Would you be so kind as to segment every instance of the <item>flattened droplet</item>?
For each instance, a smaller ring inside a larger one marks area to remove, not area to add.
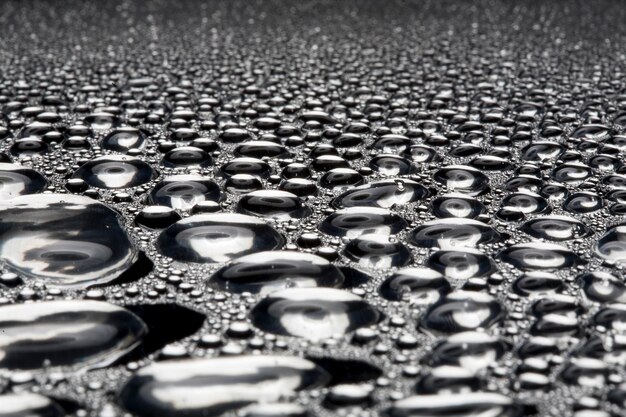
[[[346,257],[360,264],[361,266],[373,268],[385,268],[405,266],[410,262],[412,258],[410,252],[406,246],[399,242],[390,240],[388,236],[372,235],[362,235],[352,240],[346,245],[344,253]]]
[[[524,243],[516,244],[506,249],[498,254],[498,259],[511,264],[516,267],[523,270],[528,270],[559,269],[572,267],[582,263],[582,259],[575,253],[563,246],[542,242],[533,242],[531,243]]]
[[[437,218],[467,218],[474,219],[485,212],[486,210],[485,206],[475,198],[458,193],[453,193],[444,195],[433,200],[431,204],[433,213]]]
[[[285,191],[271,190],[260,190],[248,193],[241,198],[238,204],[238,211],[246,214],[250,214],[262,217],[272,218],[282,220],[286,220],[294,218],[303,218],[311,215],[311,209],[302,202],[299,197],[294,194]]]
[[[426,263],[428,267],[436,271],[453,280],[465,280],[473,278],[479,278],[488,276],[492,274],[497,270],[495,265],[489,256],[477,250],[468,248],[460,250],[441,250],[434,253],[429,257]]]
[[[30,278],[42,278],[50,286],[83,288],[92,285],[110,282],[124,272],[137,258],[137,253],[119,222],[117,214],[105,205],[86,197],[63,194],[43,194],[18,197],[0,204],[0,256],[10,268]],[[32,219],[38,219],[34,224]]]
[[[47,186],[47,181],[41,174],[34,170],[17,165],[6,163],[0,163],[0,199],[5,200],[21,195],[32,194],[41,192]]]
[[[448,280],[438,272],[428,268],[405,268],[399,270],[384,281],[381,285],[379,290],[382,296],[386,299],[396,301],[401,301],[406,300],[412,304],[423,305],[430,305],[437,301],[451,290],[451,286]]]
[[[594,248],[597,255],[605,259],[616,262],[617,261],[622,261],[626,260],[626,225],[619,225],[611,228],[599,238]]]
[[[220,187],[215,182],[198,175],[173,175],[165,178],[154,187],[149,196],[151,202],[155,204],[167,206],[181,210],[189,210],[202,201],[212,201],[219,202],[221,195]]]
[[[421,320],[421,325],[426,331],[447,334],[479,329],[487,329],[495,325],[504,319],[505,313],[503,306],[495,299],[487,294],[470,291],[457,291],[447,295],[426,310]]]
[[[145,135],[137,129],[130,127],[123,127],[115,130],[105,136],[102,141],[101,145],[103,149],[119,152],[126,152],[132,149],[142,149],[145,145]]]
[[[416,395],[395,402],[386,412],[386,417],[430,417],[439,416],[462,417],[520,417],[524,416],[523,409],[511,399],[501,394],[477,392],[477,393],[442,394],[426,395]]]
[[[299,337],[314,341],[341,336],[356,329],[374,324],[380,320],[381,314],[360,297],[345,291],[327,288],[292,288],[273,293],[258,302],[251,310],[250,317],[254,325],[260,329],[267,332],[282,335]]]
[[[147,332],[145,324],[136,316],[126,309],[104,302],[80,300],[81,301],[54,301],[4,306],[0,308],[0,325],[3,330],[0,336],[0,368],[11,369],[38,369],[46,366],[95,367],[106,366],[136,346]]]
[[[217,271],[212,275],[209,282],[221,289],[238,293],[247,292],[264,294],[281,289],[295,287],[339,287],[345,279],[343,273],[334,265],[324,258],[311,254],[287,251],[277,252],[261,252],[237,258],[233,262]]]
[[[139,417],[177,417],[181,416],[192,417],[219,416],[242,408],[255,403],[276,401],[302,390],[317,388],[326,384],[329,379],[328,374],[312,362],[296,357],[259,355],[204,359],[175,360],[152,364],[140,370],[127,381],[119,393],[119,402],[128,411]]]
[[[319,231],[335,236],[345,236],[351,238],[366,234],[383,234],[390,235],[397,234],[409,224],[401,217],[385,209],[369,207],[352,207],[339,210],[323,220],[319,227]]]
[[[115,155],[108,155],[93,159],[85,163],[74,173],[73,178],[79,178],[84,180],[88,184],[94,187],[105,189],[119,189],[135,187],[147,183],[156,177],[156,173],[148,164],[137,158],[127,156]]]
[[[221,214],[211,214],[195,215],[179,221],[162,232],[157,240],[157,248],[161,253],[178,261],[201,263],[216,263],[229,261],[237,257],[256,252],[277,249],[284,245],[284,238],[274,229],[257,218],[245,215],[220,213]]]
[[[474,196],[480,195],[487,191],[489,187],[489,179],[483,173],[476,169],[468,166],[458,165],[451,165],[440,169],[434,175],[434,179],[438,182],[448,187],[449,190]]]
[[[433,366],[449,365],[460,366],[473,372],[477,372],[490,366],[504,355],[510,347],[508,343],[483,331],[469,331],[449,335],[436,344],[431,353],[429,363]]]
[[[500,239],[500,234],[490,226],[482,222],[470,219],[458,218],[446,218],[429,221],[419,226],[411,232],[410,238],[410,242],[417,246],[424,247],[437,247],[441,248],[456,247],[462,246],[467,247],[477,246],[478,244],[495,242]]]
[[[11,393],[0,395],[0,417],[62,417],[66,414],[61,407],[55,402],[49,398],[38,394],[24,392],[22,393]]]
[[[540,238],[553,241],[565,241],[575,239],[582,238],[590,234],[591,230],[584,224],[580,221],[574,218],[565,216],[543,216],[526,221],[522,226],[520,230],[536,238]]]
[[[373,182],[347,191],[334,199],[331,204],[336,208],[357,207],[369,207],[390,208],[396,206],[401,206],[421,200],[428,196],[429,192],[426,188],[414,181],[406,179],[395,179]]]

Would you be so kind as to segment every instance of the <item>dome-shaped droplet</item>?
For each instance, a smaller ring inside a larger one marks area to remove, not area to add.
[[[590,234],[590,229],[580,221],[574,218],[565,216],[543,216],[526,221],[520,229],[531,236],[537,238],[555,241],[564,241],[586,237]]]
[[[237,257],[256,252],[278,249],[283,245],[284,239],[277,231],[257,218],[244,215],[223,213],[225,214],[204,214],[191,216],[176,223],[163,231],[157,240],[157,248],[164,255],[183,262],[209,263],[225,262]]]
[[[75,173],[73,178],[81,178],[88,184],[94,187],[106,189],[120,189],[134,187],[147,183],[156,177],[156,173],[148,164],[137,158],[118,155],[107,155],[90,160],[82,165]]]
[[[486,210],[485,206],[475,198],[458,193],[451,193],[435,198],[431,203],[433,214],[439,218],[465,218],[474,219],[484,213]]]
[[[500,234],[490,226],[482,222],[470,219],[458,218],[446,218],[427,222],[419,226],[411,232],[410,242],[421,247],[437,247],[441,248],[456,247],[462,246],[467,247],[477,246],[478,244],[495,242],[500,239]]]
[[[47,181],[41,174],[34,170],[17,165],[6,163],[0,163],[0,199],[5,200],[21,195],[32,194],[40,192],[46,187]]]
[[[615,262],[620,262],[626,260],[626,225],[617,225],[606,231],[598,240],[594,248],[597,255],[605,259]]]
[[[164,155],[161,162],[164,166],[169,168],[188,167],[209,167],[213,162],[209,153],[197,147],[191,146],[185,146],[183,147],[179,147],[171,150]]]
[[[65,411],[54,400],[39,394],[24,392],[18,393],[9,393],[0,395],[0,417],[62,417],[66,415]]]
[[[429,362],[432,366],[450,365],[459,366],[474,372],[488,367],[501,358],[507,351],[511,347],[508,343],[483,331],[468,331],[450,335],[440,341],[434,346],[430,355]]]
[[[0,325],[3,329],[0,338],[0,368],[11,369],[37,369],[47,367],[71,366],[82,367],[99,367],[108,365],[136,346],[146,333],[147,328],[143,321],[126,309],[105,302],[81,300],[79,301],[55,301],[10,305],[0,307]]]
[[[422,395],[416,395],[395,402],[386,412],[386,417],[424,417],[445,416],[508,417],[521,417],[525,415],[523,407],[504,395],[496,393],[477,392],[471,393]]]
[[[62,194],[42,194],[22,196],[0,203],[0,256],[9,268],[30,278],[42,278],[49,286],[72,287],[84,287],[108,282],[116,278],[128,268],[137,258],[137,253],[119,222],[117,214],[107,206],[87,197]]]
[[[430,332],[449,334],[479,329],[487,329],[502,321],[505,315],[505,311],[502,305],[495,299],[487,294],[469,291],[458,291],[448,294],[432,306],[428,308],[421,320],[422,327],[426,330]]]
[[[282,335],[300,337],[315,341],[341,336],[356,329],[374,324],[382,317],[379,312],[358,296],[345,291],[327,288],[291,288],[272,293],[257,303],[250,312],[250,317],[254,325],[260,329],[267,332]]]
[[[483,173],[476,169],[468,166],[458,165],[452,165],[439,169],[434,175],[434,179],[438,182],[448,187],[448,190],[454,191],[473,196],[479,195],[487,191],[489,187],[489,180]]]
[[[516,244],[499,253],[498,258],[503,261],[511,264],[517,268],[524,270],[560,269],[575,266],[583,262],[578,255],[567,248],[559,245],[541,242],[534,242],[530,243],[524,243]]]
[[[611,273],[600,271],[593,271],[584,273],[578,277],[584,294],[589,300],[602,303],[615,302],[623,303],[626,302],[626,284],[620,279]]]
[[[140,130],[130,127],[122,127],[124,128],[119,128],[106,135],[102,140],[101,145],[103,149],[105,149],[117,152],[126,152],[132,149],[142,149],[145,144],[145,135]]]
[[[441,250],[434,253],[427,260],[426,265],[430,268],[455,281],[465,280],[473,278],[479,278],[488,276],[492,274],[497,270],[492,260],[485,254],[475,249],[467,248],[453,250]]]
[[[319,227],[322,232],[335,236],[344,236],[351,238],[366,234],[379,234],[392,235],[398,233],[407,226],[407,222],[401,217],[385,209],[370,207],[352,207],[336,211],[323,220]]]
[[[140,370],[127,381],[119,393],[119,401],[123,408],[137,416],[144,417],[177,417],[181,416],[194,417],[217,416],[240,409],[251,404],[274,401],[292,395],[301,390],[317,388],[327,383],[329,378],[327,373],[310,361],[296,357],[259,355],[201,359],[173,360],[152,364]]]
[[[276,190],[260,190],[248,193],[241,198],[238,204],[238,211],[242,213],[282,220],[288,220],[294,218],[302,218],[311,215],[311,209],[303,203],[299,197],[289,192]]]
[[[333,199],[332,204],[335,208],[357,207],[355,206],[389,208],[396,206],[401,206],[421,200],[429,195],[429,191],[424,187],[413,180],[400,179],[386,180],[373,182],[350,190]]]
[[[342,285],[345,279],[343,274],[339,269],[324,258],[311,254],[287,251],[277,251],[273,252],[260,252],[238,258],[212,275],[209,282],[221,289],[238,293],[246,292],[255,293],[267,293],[281,289],[295,287],[338,287]]]
[[[198,203],[208,200],[218,202],[221,196],[220,187],[214,182],[204,177],[197,175],[174,175],[166,177],[156,185],[149,195],[150,201],[155,204],[167,206],[181,210],[188,210],[194,207]]]
[[[423,305],[430,305],[437,301],[451,290],[451,286],[448,280],[438,272],[427,268],[405,268],[399,270],[384,281],[381,285],[379,290],[381,295],[386,299],[396,301],[406,300],[412,304]]]
[[[344,252],[346,257],[364,267],[377,268],[382,268],[399,267],[407,265],[412,259],[410,252],[406,246],[399,242],[390,240],[388,236],[380,235],[362,235],[350,241],[346,246]]]

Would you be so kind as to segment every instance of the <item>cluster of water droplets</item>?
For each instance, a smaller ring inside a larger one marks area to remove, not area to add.
[[[624,40],[621,8],[607,4],[603,20],[579,4],[570,9],[537,4],[524,8],[497,1],[470,7],[460,2],[391,2],[383,7],[372,2],[217,3],[188,0],[140,6],[124,1],[42,5],[10,2],[0,5],[0,228],[0,417],[219,417],[237,417],[618,416],[626,409],[626,125],[625,57],[613,39]],[[601,29],[614,38],[578,39]]]

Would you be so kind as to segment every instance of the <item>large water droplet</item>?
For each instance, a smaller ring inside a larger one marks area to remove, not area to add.
[[[125,409],[137,416],[144,417],[177,417],[181,416],[194,417],[217,416],[234,411],[254,403],[276,401],[286,396],[292,395],[298,391],[323,386],[329,378],[326,372],[310,361],[296,357],[278,356],[238,356],[234,357],[203,359],[175,360],[152,364],[140,370],[126,382],[119,394],[119,401]]]
[[[380,313],[361,298],[351,293],[335,289],[325,288],[292,288],[272,293],[257,303],[250,312],[250,317],[254,325],[264,331],[275,334],[300,337],[315,341],[341,336],[358,328],[375,324],[381,317]]]
[[[157,247],[161,253],[178,261],[204,263],[226,262],[237,257],[255,252],[277,249],[283,245],[285,239],[271,227],[259,219],[244,215],[219,213],[221,214],[208,214],[191,216],[176,223],[162,232],[157,241]]]

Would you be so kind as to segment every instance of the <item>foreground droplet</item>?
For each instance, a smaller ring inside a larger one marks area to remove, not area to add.
[[[0,204],[0,256],[10,268],[30,278],[44,278],[47,285],[65,287],[83,287],[110,282],[126,270],[137,258],[137,252],[119,223],[118,216],[113,210],[101,203],[86,197],[63,194],[24,195]]]
[[[49,398],[38,394],[23,392],[25,393],[11,393],[0,395],[0,417],[61,417],[66,414],[58,404]]]
[[[296,357],[280,356],[263,356],[242,356],[222,358],[179,360],[156,363],[140,370],[128,380],[119,393],[119,402],[128,411],[139,417],[178,417],[182,416],[191,417],[217,416],[240,409],[251,404],[275,401],[299,391],[323,386],[329,379],[327,373],[310,361]]]
[[[106,366],[136,346],[147,332],[145,324],[136,316],[126,309],[104,302],[80,300],[82,301],[54,301],[4,306],[0,308],[0,325],[3,330],[0,336],[0,368],[13,369],[33,369],[62,366],[95,367]]]
[[[501,394],[476,392],[472,393],[421,395],[417,395],[395,402],[386,412],[387,417],[431,417],[435,416],[482,417],[524,417],[523,408],[511,399]]]

